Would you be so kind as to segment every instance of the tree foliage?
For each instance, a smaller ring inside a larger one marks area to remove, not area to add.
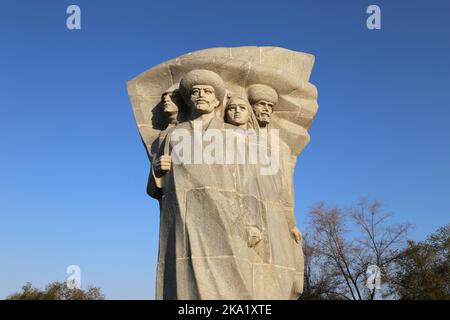
[[[429,236],[425,241],[420,242],[408,241],[407,247],[402,253],[397,266],[397,271],[393,280],[393,287],[399,299],[441,299],[450,300],[450,223]]]
[[[22,291],[8,296],[6,299],[9,300],[102,300],[106,298],[102,293],[100,288],[89,286],[86,290],[78,289],[69,289],[65,283],[61,282],[53,282],[47,285],[45,289],[41,290],[37,288],[34,288],[30,282],[28,282],[22,287]]]

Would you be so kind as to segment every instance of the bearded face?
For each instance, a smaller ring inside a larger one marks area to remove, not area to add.
[[[258,101],[252,106],[255,113],[256,118],[260,126],[263,127],[270,123],[270,117],[273,111],[273,108],[274,104],[268,101],[263,100],[259,100],[261,101]]]

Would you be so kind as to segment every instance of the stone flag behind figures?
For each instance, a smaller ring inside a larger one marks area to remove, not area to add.
[[[189,53],[156,66],[128,82],[128,90],[141,137],[151,162],[148,193],[160,202],[160,237],[156,289],[157,299],[298,299],[303,289],[303,256],[300,244],[301,234],[296,225],[294,210],[293,172],[297,158],[309,141],[308,130],[317,111],[317,89],[308,82],[314,61],[313,55],[272,47],[239,47],[235,48],[215,48]]]

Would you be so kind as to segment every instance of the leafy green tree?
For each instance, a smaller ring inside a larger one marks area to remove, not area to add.
[[[410,300],[417,299],[435,299],[450,300],[450,223],[429,236],[425,241],[420,242],[408,241],[407,248],[401,253],[401,258],[397,263],[397,273],[392,281],[395,285],[394,287],[399,299],[406,299]]]
[[[102,300],[106,298],[102,293],[100,288],[89,286],[87,290],[77,289],[71,289],[67,287],[66,283],[62,282],[52,282],[46,286],[45,290],[41,290],[37,288],[34,288],[30,282],[28,282],[22,287],[22,291],[8,296],[6,299],[9,300]]]

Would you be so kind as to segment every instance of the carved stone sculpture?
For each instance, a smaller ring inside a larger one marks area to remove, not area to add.
[[[156,291],[156,299],[297,299],[303,291],[303,253],[300,245],[301,235],[295,221],[293,174],[297,158],[310,140],[308,130],[317,111],[317,89],[308,82],[314,61],[313,55],[273,47],[238,47],[234,48],[213,48],[186,54],[150,69],[128,82],[128,90],[139,131],[151,163],[147,193],[160,202],[160,236]]]

